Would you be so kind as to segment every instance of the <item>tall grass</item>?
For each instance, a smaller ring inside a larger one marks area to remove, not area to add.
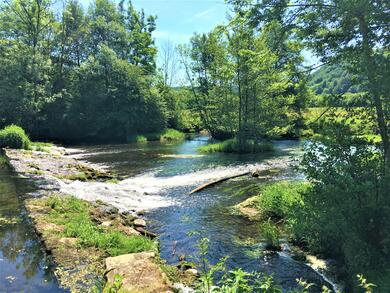
[[[266,186],[262,191],[258,197],[256,205],[257,209],[260,210],[263,218],[281,219],[287,217],[292,211],[292,209],[302,204],[302,193],[306,191],[309,187],[309,183],[302,182],[282,181],[280,182],[274,183]]]
[[[184,140],[186,136],[185,135],[184,133],[174,129],[166,129],[162,132],[158,133],[149,133],[144,135],[147,139],[149,141],[158,141],[167,142],[176,141],[180,141]]]
[[[160,141],[180,141],[185,139],[185,134],[177,130],[173,129],[167,129],[161,134],[160,139]]]
[[[222,152],[227,153],[257,153],[270,152],[274,150],[272,143],[268,142],[256,142],[251,140],[241,143],[241,145],[237,139],[230,139],[225,141],[204,146],[199,147],[197,151],[204,153]]]

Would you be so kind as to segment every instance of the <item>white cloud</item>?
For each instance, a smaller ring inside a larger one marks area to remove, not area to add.
[[[211,13],[214,11],[214,8],[210,8],[210,9],[205,10],[196,14],[195,14],[193,18],[196,19],[202,19],[209,18]]]
[[[215,7],[213,7],[197,13],[195,14],[191,17],[186,20],[185,23],[190,23],[201,20],[209,20],[213,18],[213,12],[215,11]]]

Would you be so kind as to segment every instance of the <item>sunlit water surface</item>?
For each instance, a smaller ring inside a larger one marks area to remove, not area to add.
[[[118,184],[93,186],[89,189],[82,183],[75,184],[74,191],[85,189],[85,196],[93,194],[98,187],[100,191],[106,190],[112,197],[108,199],[117,206],[125,209],[131,207],[128,203],[130,197],[124,190],[134,192],[153,208],[146,213],[149,223],[149,229],[158,234],[161,246],[161,255],[168,263],[177,264],[182,256],[191,261],[195,259],[198,251],[197,244],[202,237],[210,238],[209,258],[212,264],[228,255],[227,264],[231,267],[240,267],[249,272],[255,271],[274,275],[275,280],[286,290],[297,287],[296,279],[300,278],[317,285],[313,288],[315,292],[324,284],[329,285],[314,271],[304,263],[293,260],[286,251],[275,254],[264,254],[264,246],[258,225],[238,215],[233,215],[231,207],[252,195],[253,186],[260,186],[274,180],[292,179],[297,180],[302,179],[302,175],[298,173],[285,162],[299,158],[301,152],[301,143],[296,141],[280,141],[275,143],[276,152],[271,154],[252,155],[216,154],[200,155],[195,149],[209,142],[207,137],[197,137],[192,140],[177,144],[164,144],[158,143],[94,146],[87,146],[76,148],[76,157],[104,166],[127,178]],[[189,192],[194,188],[206,182],[251,170],[272,168],[279,167],[281,172],[268,179],[258,179],[247,177],[230,180],[190,196]],[[246,187],[248,192],[238,192]]]

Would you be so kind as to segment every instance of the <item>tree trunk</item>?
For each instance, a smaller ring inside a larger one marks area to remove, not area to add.
[[[383,108],[383,105],[380,94],[377,88],[378,85],[374,76],[376,71],[375,61],[372,56],[373,50],[369,42],[369,29],[363,14],[359,18],[360,31],[362,35],[363,45],[362,51],[363,55],[363,64],[366,74],[368,81],[368,85],[370,94],[373,100],[375,106],[377,117],[377,122],[379,129],[380,135],[382,140],[382,144],[384,152],[385,168],[386,170],[387,165],[390,161],[390,145],[385,115]]]

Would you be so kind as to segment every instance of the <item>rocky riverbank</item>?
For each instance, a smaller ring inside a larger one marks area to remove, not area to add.
[[[105,170],[77,160],[70,155],[67,149],[55,146],[51,146],[46,152],[5,149],[4,153],[10,165],[19,175],[32,181],[37,188],[26,201],[25,205],[46,250],[52,256],[57,268],[56,273],[62,286],[73,292],[87,292],[115,286],[129,292],[173,292],[175,286],[174,282],[181,281],[189,284],[195,277],[174,267],[167,266],[159,257],[156,235],[146,230],[146,221],[141,217],[142,212],[120,210],[112,205],[98,200],[90,202],[79,199],[63,192],[63,186],[74,181],[84,181],[103,182],[115,184],[118,179],[115,175]]]

